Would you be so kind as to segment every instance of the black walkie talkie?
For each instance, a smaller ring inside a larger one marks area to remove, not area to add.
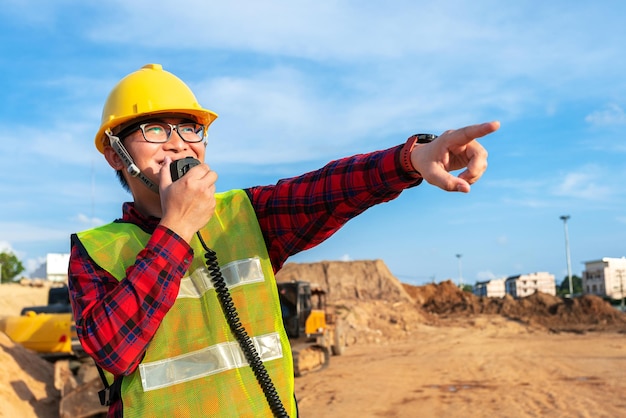
[[[170,169],[172,180],[175,181],[179,179],[179,178],[183,176],[193,167],[202,164],[198,160],[192,157],[185,157],[185,158],[171,162]]]

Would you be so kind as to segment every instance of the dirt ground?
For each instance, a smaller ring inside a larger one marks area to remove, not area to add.
[[[418,304],[374,302],[350,304],[348,318],[354,336],[344,355],[332,358],[328,369],[296,379],[296,390],[301,416],[305,418],[348,417],[610,417],[626,416],[626,379],[626,320],[622,314],[614,315],[610,307],[594,299],[563,303],[545,295],[519,302],[503,300],[488,303],[458,292],[446,284],[419,288],[407,287],[407,291]],[[58,417],[59,393],[54,387],[53,365],[12,342],[0,332],[0,417]],[[0,316],[18,314],[22,307],[46,303],[47,288],[1,285],[0,290]],[[556,317],[569,318],[566,323],[557,321]]]
[[[626,368],[626,335],[612,332],[576,334],[529,330],[527,326],[496,316],[482,315],[443,326],[421,326],[406,339],[388,344],[368,345],[350,347],[342,357],[332,357],[330,366],[325,370],[296,379],[296,389],[301,416],[305,418],[348,417],[568,417],[610,418],[626,416],[626,383],[624,372]]]

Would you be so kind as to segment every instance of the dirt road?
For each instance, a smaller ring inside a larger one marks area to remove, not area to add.
[[[525,326],[495,316],[474,318],[453,327],[421,327],[409,340],[388,345],[351,347],[343,357],[334,357],[328,369],[295,380],[301,416],[305,418],[354,417],[608,417],[626,416],[626,335],[613,333],[557,334],[530,330]]]

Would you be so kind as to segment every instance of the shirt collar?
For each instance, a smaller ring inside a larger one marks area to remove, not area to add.
[[[154,230],[159,223],[161,219],[153,216],[147,216],[137,210],[133,202],[125,202],[122,209],[123,211],[122,221],[132,223],[140,227],[145,230]]]

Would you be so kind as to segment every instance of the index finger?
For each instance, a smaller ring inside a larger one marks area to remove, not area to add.
[[[484,136],[494,132],[500,128],[500,121],[493,121],[480,124],[473,125],[467,126],[458,130],[453,132],[454,142],[459,145],[466,144],[476,139]]]

